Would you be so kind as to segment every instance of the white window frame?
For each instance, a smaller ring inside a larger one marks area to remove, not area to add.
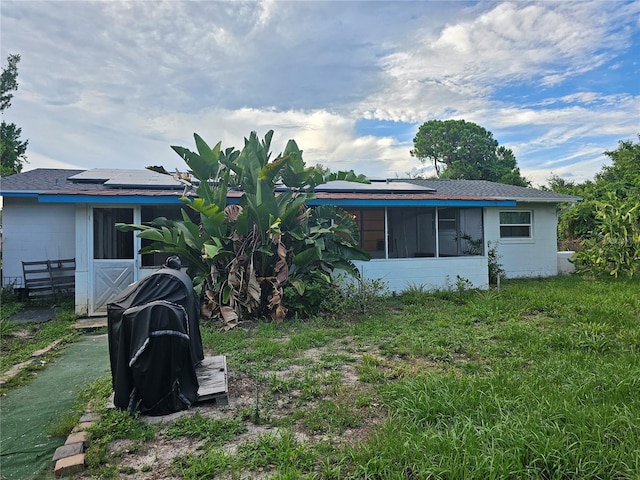
[[[505,240],[510,241],[527,240],[531,240],[533,237],[533,210],[501,210],[498,215],[499,219],[499,234],[501,241]],[[503,213],[507,214],[516,213],[529,213],[529,223],[503,223],[501,218]],[[529,227],[529,236],[503,236],[502,227]]]

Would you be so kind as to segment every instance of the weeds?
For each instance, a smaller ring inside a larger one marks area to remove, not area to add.
[[[326,479],[485,478],[634,478],[640,470],[640,401],[637,396],[640,374],[640,303],[638,279],[610,281],[565,276],[552,279],[503,282],[501,290],[432,292],[419,285],[394,298],[377,299],[376,307],[359,314],[352,310],[347,320],[324,318],[257,325],[223,334],[203,324],[206,349],[228,357],[231,389],[241,387],[246,403],[230,408],[224,421],[196,414],[177,420],[162,433],[167,440],[189,436],[204,440],[206,447],[175,459],[175,475],[185,478],[322,478]],[[110,420],[110,431],[130,432],[140,427]]]
[[[47,432],[50,435],[62,438],[66,437],[70,434],[74,427],[76,427],[81,415],[77,412],[73,411],[74,412],[66,412],[54,423],[48,427]]]
[[[4,373],[14,365],[24,362],[30,359],[35,351],[42,349],[58,340],[61,345],[74,341],[80,335],[72,325],[77,320],[77,315],[66,304],[61,306],[52,320],[42,323],[31,323],[18,325],[5,319],[0,322],[0,373]],[[5,386],[6,390],[25,384],[32,378],[32,374],[39,368],[39,364],[33,364],[19,375],[9,380]],[[48,363],[59,353],[59,349],[54,349],[41,358],[44,364]],[[23,306],[15,307],[15,303],[7,305],[3,303],[2,307],[3,317],[6,313],[5,308],[12,311]],[[10,297],[3,296],[3,300]]]
[[[7,320],[0,320],[0,337],[9,337],[14,335],[18,328],[16,324],[14,322]]]
[[[2,288],[0,291],[0,304],[3,308],[0,308],[0,320],[3,324],[7,320],[12,316],[20,311],[24,308],[24,303],[18,301],[17,297],[15,296],[12,288]]]
[[[118,439],[129,439],[139,443],[153,439],[155,435],[155,428],[147,423],[142,422],[138,415],[133,415],[126,411],[116,410],[113,409],[104,411],[99,422],[88,428],[92,441],[85,455],[86,463],[90,468],[97,469],[109,461],[108,446],[111,441]]]
[[[163,434],[166,438],[173,439],[181,437],[188,436],[207,441],[211,445],[221,445],[235,438],[247,430],[246,426],[240,420],[232,419],[220,419],[204,417],[197,412],[192,416],[186,416],[182,417],[170,425]]]

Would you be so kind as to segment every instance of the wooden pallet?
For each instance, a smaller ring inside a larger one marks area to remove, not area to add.
[[[206,356],[196,371],[199,386],[197,403],[206,402],[212,402],[222,406],[229,404],[227,373],[226,356],[221,355],[219,356]]]
[[[209,402],[214,403],[218,406],[225,406],[229,404],[227,375],[226,356],[206,356],[200,366],[196,368],[196,373],[199,385],[198,394],[195,404]],[[115,408],[114,401],[114,394],[112,391],[107,407],[110,408]]]

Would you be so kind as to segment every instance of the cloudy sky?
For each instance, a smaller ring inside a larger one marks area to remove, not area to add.
[[[29,138],[27,170],[35,168],[143,168],[148,165],[162,165],[169,169],[186,167],[169,146],[179,145],[194,149],[193,132],[200,134],[210,145],[242,147],[244,137],[254,130],[261,136],[274,129],[273,154],[277,154],[291,137],[296,140],[308,165],[319,163],[334,170],[352,169],[372,177],[401,177],[432,172],[409,154],[418,126],[429,120],[463,119],[477,123],[493,133],[498,142],[514,151],[523,174],[536,185],[543,185],[552,173],[577,182],[589,179],[608,161],[602,152],[616,148],[619,140],[636,140],[640,127],[640,2],[607,1],[481,2],[389,1],[275,1],[253,2],[207,1],[1,1],[0,48],[3,67],[9,54],[20,53],[19,88],[3,119],[22,127],[22,139]]]

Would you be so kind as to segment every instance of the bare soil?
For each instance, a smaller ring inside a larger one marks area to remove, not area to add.
[[[153,441],[140,445],[128,440],[113,441],[109,447],[109,457],[120,473],[118,478],[142,480],[172,479],[180,476],[173,463],[177,457],[196,452],[205,446],[205,442],[188,437],[169,439],[162,434],[166,427],[183,415],[193,415],[197,412],[204,417],[236,419],[246,417],[247,413],[255,410],[256,400],[256,379],[245,373],[230,370],[228,374],[229,390],[229,405],[221,407],[211,403],[198,404],[189,410],[160,417],[144,417],[145,421],[161,425]],[[339,391],[332,394],[332,399],[346,402],[360,394],[364,394],[373,401],[359,409],[362,420],[357,428],[349,428],[340,432],[312,432],[298,422],[291,428],[298,441],[308,444],[329,440],[336,445],[354,444],[368,438],[372,430],[384,417],[384,411],[373,386],[359,380],[356,366],[362,363],[361,354],[350,351],[351,361],[339,367],[341,382]],[[273,393],[264,385],[260,385],[261,397],[261,412],[265,424],[256,424],[250,419],[245,420],[247,431],[224,446],[225,451],[233,453],[240,444],[256,440],[261,435],[278,432],[278,428],[268,425],[277,424],[278,420],[292,415],[294,409],[312,408],[317,401],[327,398],[327,393],[302,405],[300,401],[300,391],[295,390],[284,393]],[[327,348],[306,350],[300,357],[305,366],[296,364],[285,370],[261,372],[263,380],[273,374],[280,380],[294,379],[307,364],[317,362]],[[269,475],[268,471],[247,471],[240,478],[263,478]],[[86,472],[75,478],[84,480],[93,478]],[[346,353],[347,350],[339,352],[332,348],[331,353]],[[390,371],[394,365],[386,365]]]

